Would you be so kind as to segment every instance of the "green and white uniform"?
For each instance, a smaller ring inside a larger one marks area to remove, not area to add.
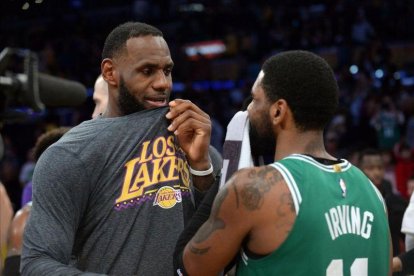
[[[333,165],[324,165],[305,155],[294,154],[270,165],[281,173],[289,187],[294,203],[297,215],[296,220],[289,235],[279,248],[267,256],[257,259],[249,258],[243,250],[237,269],[237,275],[307,275],[362,276],[369,275],[376,276],[387,275],[389,268],[389,231],[385,205],[380,193],[366,176],[357,168],[345,160]]]

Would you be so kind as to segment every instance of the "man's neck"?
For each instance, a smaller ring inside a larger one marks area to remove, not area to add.
[[[275,156],[275,160],[279,160],[291,154],[305,154],[320,158],[332,160],[336,160],[336,158],[330,155],[326,150],[324,144],[322,131],[307,131],[305,132],[286,132],[278,136],[276,149]]]
[[[119,110],[117,107],[114,107],[112,106],[108,103],[107,109],[105,111],[102,115],[102,118],[111,118],[124,116]]]

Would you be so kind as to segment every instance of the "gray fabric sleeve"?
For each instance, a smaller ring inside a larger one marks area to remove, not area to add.
[[[21,265],[22,275],[98,275],[90,273],[84,273],[68,265],[70,261],[76,231],[87,202],[89,183],[85,171],[87,167],[73,154],[61,148],[52,146],[43,153],[36,166],[33,178],[33,205],[29,219],[25,229]]]

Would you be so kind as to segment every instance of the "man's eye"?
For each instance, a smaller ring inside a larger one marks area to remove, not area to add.
[[[153,71],[151,68],[146,68],[142,70],[142,73],[146,75],[151,75]]]
[[[164,72],[165,75],[168,76],[171,74],[172,70],[172,68],[167,68],[169,69],[165,69]]]

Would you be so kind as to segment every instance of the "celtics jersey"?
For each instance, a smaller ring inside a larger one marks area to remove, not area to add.
[[[305,155],[294,154],[270,165],[281,173],[290,190],[296,211],[297,217],[289,235],[279,248],[267,256],[256,259],[249,258],[243,250],[237,268],[237,275],[280,275],[284,276],[301,275],[322,276],[326,275],[339,276],[376,276],[387,275],[389,268],[389,231],[384,202],[379,192],[364,174],[357,168],[344,159],[336,165],[324,165]]]

